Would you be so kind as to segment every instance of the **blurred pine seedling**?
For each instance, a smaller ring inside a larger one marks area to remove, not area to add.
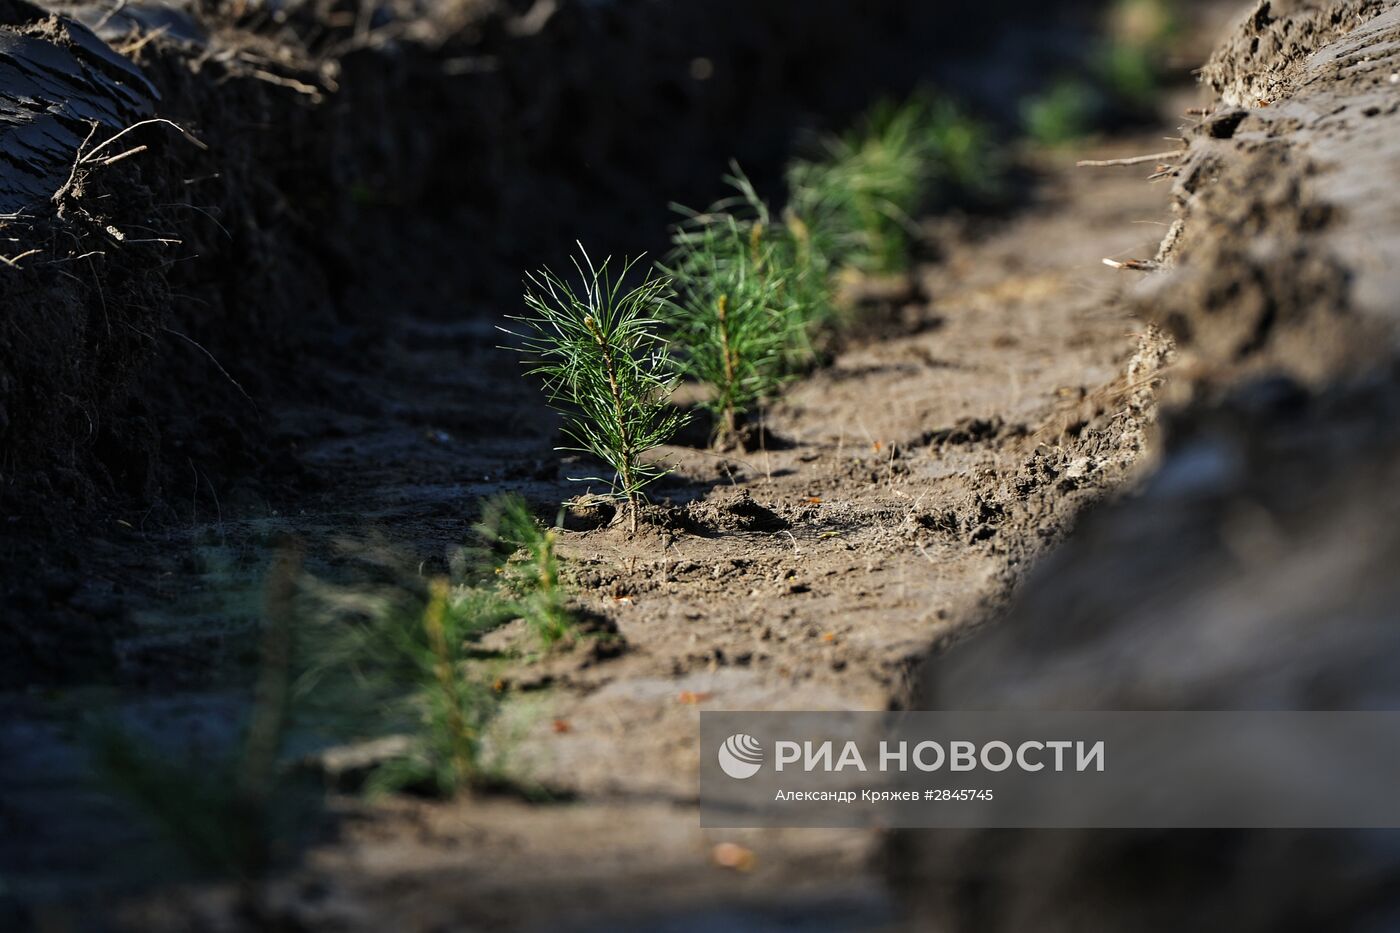
[[[885,102],[876,105],[852,131],[823,139],[818,156],[794,161],[788,169],[789,208],[809,229],[823,231],[833,261],[870,274],[896,274],[906,267],[912,242],[917,233],[913,218],[923,209],[939,204],[961,204],[986,199],[1000,190],[1001,170],[989,130],[949,101],[927,94],[919,94],[900,104]]]
[[[805,330],[799,310],[789,296],[787,275],[796,274],[766,235],[768,227],[756,220],[743,224],[731,214],[712,214],[707,223],[677,228],[667,270],[678,292],[667,313],[683,372],[711,389],[701,404],[715,416],[715,442],[726,443],[735,436],[738,418],[775,393],[787,373],[787,361],[798,331]]]

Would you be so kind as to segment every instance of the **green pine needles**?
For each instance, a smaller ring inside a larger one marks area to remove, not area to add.
[[[579,633],[555,546],[555,532],[541,527],[522,497],[504,494],[485,502],[474,542],[456,551],[449,561],[449,576],[424,578],[419,569],[391,549],[373,545],[357,551],[368,581],[337,585],[310,577],[304,580],[306,623],[302,637],[308,664],[295,685],[299,707],[323,728],[356,737],[398,735],[406,741],[401,750],[374,767],[366,786],[371,793],[413,788],[446,797],[492,778],[482,747],[503,703],[476,651],[481,636],[512,620],[520,618],[545,649]]]
[[[904,271],[915,229],[912,217],[932,200],[953,201],[984,198],[994,193],[1000,178],[988,131],[949,102],[929,95],[917,95],[902,104],[882,103],[873,108],[854,131],[824,140],[821,154],[815,159],[794,161],[788,172],[791,210],[809,227],[823,231],[832,244],[829,252],[835,260],[867,273],[886,274]]]
[[[392,553],[386,551],[365,553],[370,565],[390,578],[384,583],[338,586],[309,578],[303,582],[312,609],[304,637],[309,663],[296,682],[296,696],[301,710],[322,728],[358,738],[400,734],[408,740],[402,752],[376,765],[365,784],[371,794],[413,788],[448,797],[482,780],[481,738],[499,710],[499,699],[487,683],[469,669],[471,646],[480,636],[513,618],[512,607],[491,589],[452,582],[442,578],[424,579]]]
[[[831,280],[838,243],[826,225],[812,226],[789,204],[780,223],[775,220],[749,180],[736,163],[731,163],[731,174],[723,180],[738,192],[735,197],[711,208],[709,218],[736,218],[749,237],[753,248],[762,245],[766,255],[754,254],[761,274],[777,280],[778,295],[792,326],[788,332],[792,344],[788,353],[788,370],[798,371],[810,365],[817,357],[811,339],[836,323],[837,314],[833,298]]]
[[[697,229],[678,229],[668,271],[678,292],[669,314],[685,374],[712,388],[703,405],[716,417],[715,441],[733,439],[739,417],[774,393],[783,380],[793,321],[774,247],[763,239],[764,227],[752,222],[746,231],[734,217],[726,215]]]
[[[550,402],[566,416],[565,434],[616,472],[610,486],[615,497],[627,503],[631,530],[635,533],[644,488],[668,471],[645,457],[647,452],[669,440],[687,417],[670,404],[669,397],[679,383],[680,373],[659,330],[671,287],[667,278],[648,276],[633,289],[623,285],[636,260],[629,261],[615,277],[608,272],[609,259],[596,268],[580,244],[583,263],[573,263],[583,285],[580,292],[548,269],[529,275],[525,300],[529,314],[513,318],[528,329],[519,335],[529,374],[541,376]]]
[[[826,139],[816,157],[791,163],[787,172],[788,202],[780,213],[772,212],[736,164],[725,181],[735,193],[702,212],[678,207],[684,217],[672,232],[672,249],[656,271],[628,290],[623,284],[636,262],[628,262],[615,278],[606,261],[596,268],[584,251],[574,264],[581,290],[546,269],[527,277],[526,316],[511,318],[526,326],[518,337],[530,374],[542,377],[550,402],[566,416],[565,434],[583,451],[612,466],[611,495],[625,503],[635,533],[644,488],[666,472],[646,455],[673,435],[686,419],[668,400],[683,376],[708,388],[701,404],[715,416],[712,443],[725,448],[738,439],[743,417],[774,397],[785,381],[814,365],[845,329],[856,306],[836,298],[836,284],[842,276],[903,273],[918,232],[912,218],[929,205],[975,204],[1000,196],[1002,163],[988,130],[949,101],[930,94],[918,94],[902,104],[879,104],[851,133]]]
[[[822,230],[814,230],[789,210],[779,224],[736,163],[731,165],[732,174],[724,179],[737,193],[701,213],[674,205],[685,217],[672,231],[673,248],[662,271],[671,277],[677,294],[667,316],[685,375],[709,387],[711,393],[703,404],[715,417],[714,442],[720,446],[735,439],[739,418],[773,396],[787,379],[811,365],[818,356],[813,341],[835,321],[828,242]]]
[[[252,918],[263,918],[262,884],[279,856],[307,825],[312,798],[301,782],[289,778],[280,757],[288,741],[295,640],[293,602],[301,566],[300,553],[288,550],[279,554],[265,585],[259,666],[251,710],[238,743],[218,754],[192,752],[186,757],[156,741],[131,732],[115,717],[98,716],[86,730],[90,755],[102,789],[123,798],[157,829],[179,857],[181,864],[202,873],[238,879],[240,906]]]
[[[825,140],[823,158],[796,162],[790,167],[788,181],[795,212],[810,225],[830,231],[837,241],[840,259],[864,272],[889,273],[903,269],[909,237],[910,215],[916,210],[922,193],[925,168],[917,137],[917,115],[912,108],[881,108],[874,110],[861,130]]]
[[[543,528],[522,498],[515,495],[502,495],[487,502],[481,522],[475,528],[477,535],[488,547],[487,565],[492,569],[501,595],[545,647],[575,636],[577,628],[556,551],[556,530]]]

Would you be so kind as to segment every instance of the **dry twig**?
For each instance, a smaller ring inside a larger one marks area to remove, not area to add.
[[[1103,160],[1081,160],[1076,163],[1076,167],[1104,167],[1127,166],[1178,159],[1184,154],[1184,150],[1177,150],[1156,153],[1133,157]]]
[[[34,248],[12,257],[7,257],[0,254],[0,261],[12,268],[22,268],[19,264],[20,261],[42,251],[38,248]]]
[[[1121,261],[1105,257],[1102,261],[1104,265],[1114,269],[1132,271],[1153,271],[1159,268],[1159,263],[1153,260],[1130,259]]]

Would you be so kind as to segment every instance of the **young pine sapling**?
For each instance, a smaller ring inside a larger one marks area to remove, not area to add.
[[[782,222],[777,222],[737,163],[731,163],[731,173],[723,180],[737,192],[701,213],[673,204],[684,218],[672,234],[674,247],[670,259],[676,267],[678,286],[683,296],[697,269],[703,274],[717,250],[745,263],[750,277],[771,290],[770,300],[775,312],[781,316],[780,329],[788,344],[782,351],[782,376],[809,369],[818,356],[813,340],[835,323],[831,257],[834,244],[824,228],[814,228],[789,207],[784,213]],[[736,227],[740,237],[733,236]]]
[[[792,209],[811,227],[829,232],[837,244],[837,260],[867,273],[893,273],[904,269],[912,214],[919,206],[926,180],[926,166],[919,138],[919,113],[912,105],[899,108],[880,106],[868,116],[861,127],[842,136],[825,139],[823,153],[817,159],[795,161],[787,171]]]
[[[501,596],[546,647],[573,635],[577,627],[574,615],[569,609],[568,591],[561,575],[560,562],[556,552],[556,531],[542,527],[522,498],[516,495],[504,495],[490,500],[485,507],[482,520],[475,528],[478,536],[487,547],[486,565],[490,567],[497,582]]]
[[[616,472],[611,484],[613,496],[627,504],[631,529],[635,533],[644,488],[668,471],[645,458],[647,452],[668,440],[687,418],[668,402],[681,377],[660,332],[660,319],[672,286],[665,278],[649,276],[630,290],[623,285],[636,260],[626,263],[618,276],[609,274],[609,259],[596,268],[584,251],[583,264],[573,261],[582,282],[581,292],[547,269],[528,276],[525,301],[529,314],[510,318],[524,325],[526,332],[518,335],[530,375],[540,375],[550,402],[566,416],[565,434]]]
[[[699,226],[682,226],[676,230],[668,271],[676,284],[677,296],[671,304],[669,315],[685,373],[712,389],[704,404],[716,417],[716,441],[733,439],[737,431],[737,418],[774,393],[784,380],[789,349],[794,343],[794,330],[802,326],[779,264],[779,254],[766,239],[767,227],[757,220],[742,224],[731,214],[722,214]]]
[[[188,758],[132,733],[114,717],[97,717],[87,729],[89,749],[101,789],[124,799],[158,829],[179,855],[181,864],[198,872],[237,879],[240,908],[256,927],[265,925],[264,883],[279,852],[306,828],[317,806],[307,789],[288,777],[281,758],[289,728],[295,620],[293,606],[301,564],[300,552],[289,550],[279,554],[265,588],[260,660],[249,718],[239,741],[222,755],[191,749]]]
[[[948,100],[921,93],[901,104],[882,103],[873,108],[858,127],[842,136],[827,138],[817,159],[795,161],[789,168],[790,210],[812,229],[822,231],[829,241],[828,256],[864,272],[893,273],[904,270],[914,227],[911,217],[932,200],[945,204],[984,200],[997,194],[1000,164],[987,129]]]
[[[483,735],[499,709],[499,701],[491,687],[469,667],[471,646],[478,637],[512,618],[512,608],[492,590],[436,578],[426,579],[398,564],[393,554],[366,555],[393,578],[385,583],[337,586],[308,578],[304,585],[315,607],[306,636],[309,664],[295,685],[299,703],[322,729],[355,737],[401,735],[408,740],[402,751],[374,766],[365,786],[371,793],[416,788],[448,797],[482,779],[481,744]]]

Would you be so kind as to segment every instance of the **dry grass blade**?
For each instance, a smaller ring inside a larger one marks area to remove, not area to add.
[[[1132,157],[1101,160],[1081,160],[1076,162],[1076,167],[1105,167],[1128,166],[1151,163],[1158,163],[1180,159],[1186,153],[1181,149]]]

